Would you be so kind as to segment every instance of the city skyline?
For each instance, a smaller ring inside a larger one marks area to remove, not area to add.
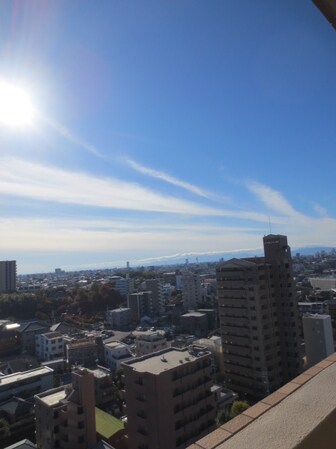
[[[312,2],[290,0],[270,2],[260,0],[242,7],[235,2],[149,1],[124,3],[103,1],[98,6],[86,1],[37,2],[28,5],[24,2],[7,2],[1,5],[3,24],[0,30],[0,80],[23,86],[30,94],[37,115],[29,127],[15,128],[0,123],[0,228],[3,238],[0,245],[1,259],[18,260],[18,273],[46,272],[60,266],[69,271],[86,267],[97,267],[168,262],[177,256],[187,257],[240,250],[261,250],[260,236],[271,233],[288,235],[291,247],[335,246],[336,204],[333,186],[335,92],[333,86],[336,72],[334,32]]]

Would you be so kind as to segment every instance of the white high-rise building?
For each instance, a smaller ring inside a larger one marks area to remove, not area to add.
[[[307,361],[307,365],[310,367],[316,364],[333,353],[334,351],[333,335],[330,315],[307,314],[303,316],[303,328]]]
[[[134,280],[127,275],[126,278],[124,278],[120,276],[113,276],[109,279],[114,285],[115,289],[119,291],[120,294],[126,296],[129,294],[133,293],[134,289]]]
[[[194,310],[198,304],[202,302],[203,291],[202,288],[200,276],[197,274],[190,273],[182,275],[182,295],[183,305],[185,309],[190,310]]]

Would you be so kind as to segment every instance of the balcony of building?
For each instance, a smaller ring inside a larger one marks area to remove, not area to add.
[[[250,337],[237,336],[233,335],[227,335],[223,334],[222,337],[222,343],[229,348],[229,347],[236,348],[234,347],[241,348],[245,348],[247,352],[245,353],[250,355],[251,351],[250,349],[251,343]],[[232,351],[235,352],[237,351]]]
[[[221,328],[222,334],[233,335],[237,336],[248,337],[250,332],[249,326],[248,323],[245,325],[238,324],[234,324],[231,322],[224,322],[221,324]]]
[[[336,370],[336,354],[333,354],[259,402],[245,411],[240,415],[224,424],[213,432],[191,445],[188,449],[267,449],[271,448],[278,449],[334,449],[336,437],[336,390],[335,386]]]

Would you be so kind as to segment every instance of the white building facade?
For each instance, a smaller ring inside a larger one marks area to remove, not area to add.
[[[316,364],[333,353],[334,351],[333,335],[330,315],[305,314],[302,319],[307,361],[307,366],[312,366]]]
[[[59,359],[64,357],[64,339],[63,335],[57,332],[47,332],[49,333],[39,334],[35,336],[35,341],[36,355],[40,361],[49,361]]]

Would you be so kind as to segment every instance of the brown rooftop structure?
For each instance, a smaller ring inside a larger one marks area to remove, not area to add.
[[[336,4],[335,0],[313,0],[314,4],[319,8],[322,13],[331,24],[336,30]]]
[[[256,404],[245,411],[240,415],[221,426],[213,432],[194,443],[188,449],[299,449],[335,449],[336,433],[335,425],[336,419],[336,390],[335,386],[336,372],[336,353],[334,353]]]

